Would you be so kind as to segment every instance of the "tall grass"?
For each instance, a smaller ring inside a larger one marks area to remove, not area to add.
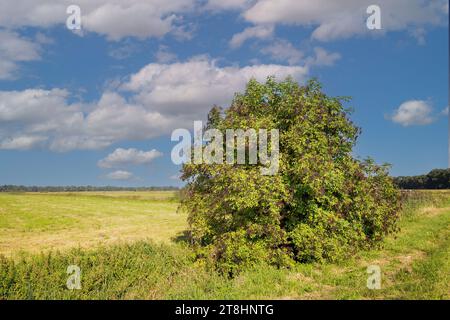
[[[450,206],[450,191],[446,190],[429,190],[425,191],[415,190],[401,190],[403,210],[402,208],[402,217],[410,217],[414,216],[418,209],[426,207],[432,207],[439,208],[447,206]]]
[[[63,253],[58,252],[24,257],[17,261],[0,257],[0,298],[17,299],[128,299],[137,298],[152,299],[161,298],[167,285],[166,281],[192,264],[188,251],[180,246],[157,245],[144,242],[138,242],[134,244],[117,245],[91,250],[74,249]],[[69,276],[66,272],[68,265],[78,265],[81,270],[82,290],[69,290],[66,285]]]

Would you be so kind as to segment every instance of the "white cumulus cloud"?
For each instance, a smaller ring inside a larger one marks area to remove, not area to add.
[[[341,54],[335,52],[331,53],[326,50],[323,48],[319,47],[315,47],[314,50],[314,54],[313,56],[308,58],[307,61],[307,65],[312,66],[331,66],[335,64],[335,62],[341,58]]]
[[[179,62],[171,64],[161,64],[153,63],[148,65],[130,77],[130,79],[122,88],[136,93],[133,102],[150,107],[159,112],[176,116],[182,116],[193,119],[205,114],[214,104],[223,105],[230,103],[234,93],[243,90],[247,82],[252,78],[263,81],[270,75],[274,75],[279,79],[283,79],[290,75],[300,81],[304,81],[308,73],[308,68],[301,66],[287,66],[272,64],[247,66],[243,67],[219,67],[215,61],[204,57],[200,57],[184,62]]]
[[[433,110],[431,106],[428,102],[420,100],[411,100],[405,102],[400,105],[391,118],[392,121],[399,124],[403,126],[422,125],[426,125],[431,123],[435,120],[432,115]]]
[[[312,38],[322,41],[326,41],[358,35],[369,35],[371,31],[366,28],[365,22],[368,16],[366,10],[370,5],[374,4],[372,0],[342,0],[338,1],[320,0],[258,0],[251,6],[245,9],[243,15],[246,20],[257,25],[272,24],[277,24],[307,26],[313,26]],[[381,8],[382,27],[384,32],[391,31],[408,30],[412,27],[443,24],[447,18],[445,14],[447,0],[430,0],[426,1],[420,0],[379,0],[375,3]]]
[[[88,150],[104,148],[121,141],[136,141],[149,139],[170,133],[174,128],[190,127],[193,120],[202,120],[213,105],[228,106],[235,93],[243,90],[251,77],[263,82],[268,76],[273,75],[280,79],[291,76],[302,83],[308,75],[308,66],[287,66],[272,64],[245,66],[218,66],[215,61],[204,57],[168,64],[153,63],[146,66],[136,73],[131,75],[127,81],[121,85],[121,90],[126,91],[126,97],[119,92],[105,91],[98,100],[87,103],[70,103],[71,93],[62,89],[30,89],[19,91],[0,91],[0,148],[30,148],[34,146],[47,147],[51,150],[61,152],[76,150]]]
[[[138,150],[134,148],[127,149],[119,148],[113,152],[103,159],[98,162],[98,166],[102,168],[119,168],[131,165],[141,165],[148,164],[157,158],[162,156],[162,153],[154,149],[147,151]]]
[[[248,6],[253,0],[225,0],[227,1],[221,0],[208,0],[205,6],[206,9],[214,11],[243,9]]]
[[[271,57],[271,59],[278,62],[286,62],[290,65],[296,65],[300,64],[308,68],[316,66],[332,66],[334,63],[342,57],[339,53],[329,53],[326,49],[319,47],[315,47],[312,54],[307,57],[304,52],[298,49],[289,41],[282,39],[277,39],[272,43],[262,48],[260,52]]]
[[[39,136],[14,136],[16,137],[7,138],[0,142],[0,149],[11,150],[28,150],[42,145],[43,142],[47,140],[47,137]]]
[[[22,27],[33,27],[46,28],[65,23],[67,18],[66,9],[69,5],[76,4],[81,8],[81,17],[82,29],[104,35],[110,40],[119,40],[126,37],[135,37],[139,38],[160,37],[170,32],[178,29],[177,23],[177,15],[181,15],[192,10],[196,4],[196,0],[148,0],[144,1],[138,0],[79,0],[75,2],[71,0],[18,0],[14,1],[0,0],[0,26],[12,29],[18,29]]]
[[[230,41],[230,47],[235,49],[236,48],[240,47],[245,42],[250,39],[254,38],[261,39],[267,39],[272,37],[273,35],[274,30],[273,26],[253,26],[255,27],[250,27],[245,29],[241,32],[234,35],[233,36]]]
[[[271,44],[265,47],[261,51],[262,53],[270,56],[273,60],[282,62],[286,61],[290,64],[296,64],[300,62],[304,56],[303,52],[293,46],[293,44],[286,40],[282,39],[278,39]]]
[[[17,71],[19,67],[18,63],[23,62],[38,60],[40,59],[40,44],[21,36],[16,32],[1,30],[0,28],[0,80],[13,79],[17,76]]]
[[[109,179],[114,180],[119,180],[124,181],[133,179],[136,177],[131,172],[120,170],[106,174],[108,175],[105,176]]]

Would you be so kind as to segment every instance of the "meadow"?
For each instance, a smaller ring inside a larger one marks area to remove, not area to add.
[[[37,253],[44,251],[74,247],[91,248],[104,244],[149,239],[158,242],[169,242],[186,228],[186,216],[177,212],[178,201],[176,191],[128,192],[83,192],[73,193],[69,192],[51,193],[0,193],[0,253],[10,257],[29,252]]]
[[[178,196],[174,191],[156,192],[88,192],[66,193],[0,193],[0,299],[450,299],[450,191],[430,191],[404,192],[399,234],[386,238],[382,248],[368,252],[362,252],[342,262],[333,264],[298,264],[287,270],[263,265],[244,271],[235,278],[225,277],[195,262],[191,249],[183,242],[183,232],[187,226],[185,213],[177,212]],[[81,290],[70,290],[66,288],[67,275],[66,270],[68,265],[78,265],[81,269]],[[379,265],[382,273],[381,290],[371,290],[366,287],[368,265]]]

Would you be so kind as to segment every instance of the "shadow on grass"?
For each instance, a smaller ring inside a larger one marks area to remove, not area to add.
[[[183,230],[185,231],[178,232],[175,236],[171,238],[172,241],[176,243],[180,243],[187,244],[187,245],[191,244],[191,238],[189,230]]]

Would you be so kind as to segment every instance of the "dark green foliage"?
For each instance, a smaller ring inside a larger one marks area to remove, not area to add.
[[[346,98],[332,98],[324,95],[318,82],[312,80],[305,86],[300,86],[290,78],[280,83],[270,77],[265,84],[251,79],[244,94],[236,94],[231,106],[222,115],[217,106],[210,112],[207,128],[215,128],[224,133],[226,129],[280,129],[280,164],[278,174],[274,176],[262,176],[259,165],[184,164],[182,178],[188,182],[181,205],[189,212],[190,235],[200,257],[212,262],[220,271],[233,275],[241,267],[254,265],[263,261],[279,266],[289,265],[296,261],[335,261],[352,254],[358,249],[375,247],[384,236],[395,231],[399,208],[399,194],[387,172],[387,166],[377,166],[371,160],[361,161],[354,159],[351,153],[360,130],[348,119],[348,111],[342,105]]]
[[[450,189],[450,169],[434,169],[425,175],[415,176],[403,176],[394,178],[394,182],[399,188],[406,189]]]

